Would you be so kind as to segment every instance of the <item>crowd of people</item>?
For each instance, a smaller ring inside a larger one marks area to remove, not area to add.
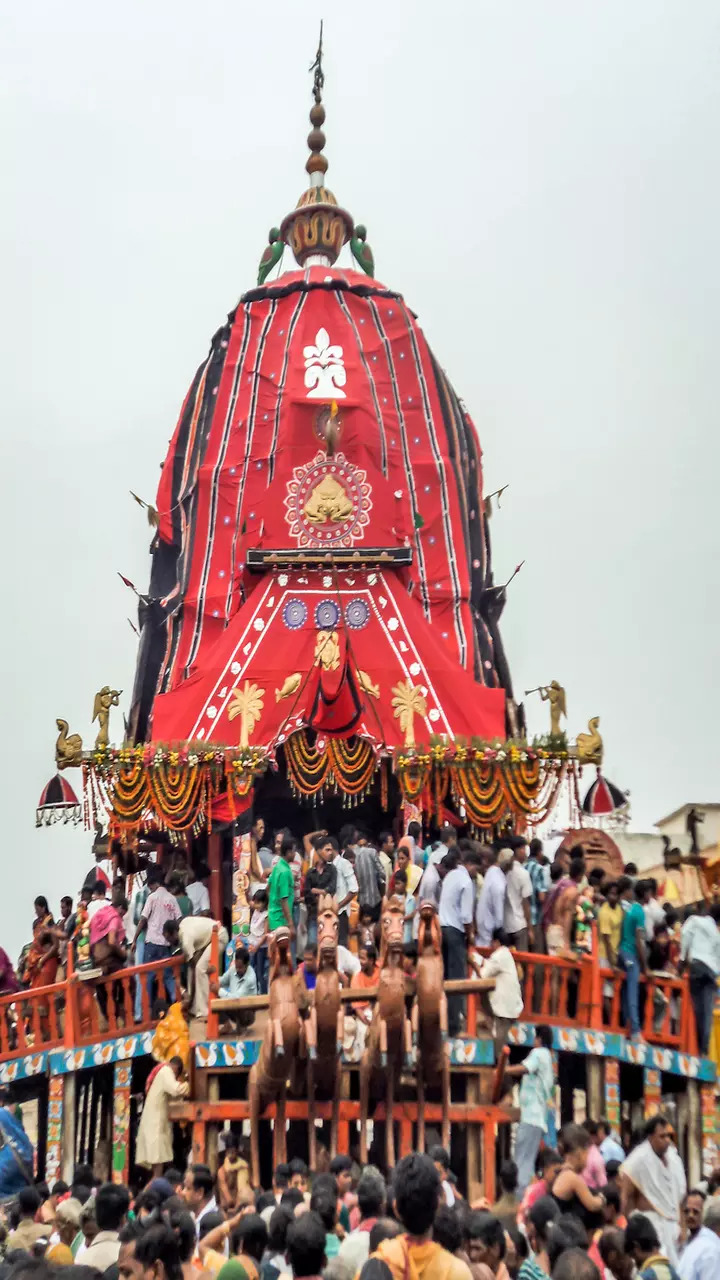
[[[125,1185],[96,1184],[90,1166],[77,1166],[71,1183],[38,1184],[23,1189],[0,1227],[1,1280],[48,1280],[70,1266],[86,1280],[288,1280],[466,1280],[709,1280],[715,1280],[720,1263],[720,1177],[690,1192],[666,1117],[655,1115],[627,1157],[605,1120],[563,1126],[556,1149],[545,1146],[538,1154],[534,1178],[522,1189],[516,1162],[507,1160],[500,1169],[500,1194],[492,1205],[484,1197],[469,1203],[461,1195],[443,1147],[405,1156],[386,1176],[372,1164],[362,1168],[345,1154],[326,1161],[324,1169],[311,1172],[300,1158],[274,1168],[270,1190],[253,1189],[241,1139],[230,1129],[223,1131],[224,1149],[216,1178],[205,1164],[191,1164],[183,1174],[170,1166],[133,1197]]]
[[[339,916],[339,969],[344,983],[371,986],[376,980],[382,900],[391,895],[402,901],[405,918],[406,970],[411,977],[417,957],[418,907],[426,899],[436,904],[441,928],[445,977],[467,978],[469,963],[482,976],[495,978],[495,990],[482,1001],[499,1050],[524,1006],[514,956],[530,953],[569,958],[589,953],[596,934],[600,961],[605,970],[604,1003],[608,1021],[615,987],[621,982],[623,1021],[634,1038],[641,1039],[643,997],[641,974],[670,979],[687,970],[701,1053],[708,1051],[720,963],[720,907],[686,906],[682,921],[676,908],[659,900],[657,881],[639,878],[632,864],[615,880],[599,869],[587,871],[583,857],[559,852],[551,863],[540,840],[509,834],[490,845],[460,836],[451,824],[441,828],[436,839],[423,842],[421,824],[412,822],[398,843],[389,831],[373,839],[353,825],[344,826],[337,839],[326,831],[311,832],[298,840],[284,827],[267,840],[264,820],[258,817],[251,831],[252,857],[247,895],[252,912],[220,983],[220,995],[234,998],[267,993],[270,939],[277,928],[287,928],[308,989],[314,985],[318,903],[325,894],[333,896]],[[44,896],[36,897],[32,939],[15,967],[0,949],[0,992],[47,986],[63,977],[69,945],[75,946],[77,959],[109,976],[124,967],[181,955],[189,979],[191,1011],[196,1018],[207,1017],[209,988],[208,967],[213,926],[206,865],[191,867],[176,855],[169,871],[154,863],[136,878],[130,904],[124,878],[114,882],[100,865],[89,873],[75,905],[71,896],[63,896],[56,921]],[[679,1003],[658,980],[652,988],[652,1029],[679,1024]],[[139,982],[133,995],[137,1022],[159,993],[153,977],[147,979],[147,1005]],[[463,996],[449,998],[449,1033],[461,1033],[465,1020]],[[175,994],[172,975],[164,974],[164,993],[171,1003]],[[224,923],[218,920],[221,950],[229,943]],[[105,1016],[108,992],[101,986],[97,993]],[[224,1021],[225,1030],[237,1025],[237,1018]],[[367,1009],[359,1008],[358,1022],[368,1017]]]

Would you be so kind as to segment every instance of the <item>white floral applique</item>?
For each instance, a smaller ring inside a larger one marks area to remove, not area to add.
[[[308,345],[303,350],[305,363],[304,386],[308,388],[306,398],[325,400],[343,399],[347,396],[342,389],[346,383],[346,373],[342,346],[330,343],[329,335],[324,328],[320,328],[315,337],[315,345]]]

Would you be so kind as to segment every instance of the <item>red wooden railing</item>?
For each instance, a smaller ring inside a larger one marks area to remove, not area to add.
[[[528,953],[514,952],[523,998],[524,1007],[518,1021],[629,1034],[622,1012],[623,973],[600,966],[596,928],[593,927],[591,952],[570,959]],[[649,1043],[698,1055],[696,1024],[690,999],[688,978],[650,974],[640,979],[640,1006],[643,1038]],[[468,1029],[476,1026],[476,997],[468,996]],[[656,991],[662,996],[662,1000],[655,1000]],[[613,989],[606,995],[608,984]]]
[[[182,956],[124,969],[108,976],[87,978],[74,970],[70,948],[66,981],[12,995],[0,995],[0,1061],[12,1060],[42,1050],[80,1047],[120,1035],[145,1031],[154,1027],[149,986],[154,986],[153,998],[164,993],[164,977],[172,975],[179,991]],[[515,953],[525,1007],[518,1021],[626,1034],[621,1005],[622,974],[601,967],[597,949],[597,937],[594,929],[592,951],[586,956],[567,958],[528,953]],[[697,1036],[687,977],[650,976],[641,979],[641,1009],[644,1039],[651,1043],[697,1055]],[[218,1035],[218,1016],[212,1009],[220,966],[217,926],[213,932],[209,970],[210,984],[207,1035],[212,1040]],[[476,992],[467,995],[468,1034],[475,1035],[478,1003]],[[136,982],[140,983],[141,1017],[135,1022]],[[664,1003],[654,1001],[656,990],[664,996]]]
[[[154,1026],[151,1004],[158,998],[170,998],[173,988],[164,986],[166,977],[174,979],[174,991],[179,992],[183,956],[178,956],[145,965],[122,969],[113,974],[86,982],[79,976],[75,981],[73,995],[78,1013],[76,1040],[77,1045],[93,1044],[104,1037],[113,1037],[124,1032],[128,1034],[146,1031]],[[136,979],[140,984],[141,1000],[140,1019],[135,1022]]]
[[[131,1034],[154,1028],[149,987],[154,987],[153,999],[165,995],[165,975],[173,974],[176,992],[180,987],[181,956],[123,969],[112,975],[86,978],[74,970],[71,947],[69,947],[67,977],[63,982],[0,997],[0,1061],[7,1061],[37,1052],[61,1048],[72,1048],[96,1043],[104,1038],[112,1038],[124,1032]],[[136,981],[140,983],[141,997],[140,1020],[134,1019]]]

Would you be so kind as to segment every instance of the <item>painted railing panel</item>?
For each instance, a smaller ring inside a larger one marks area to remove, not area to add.
[[[157,1024],[152,1016],[152,1004],[157,996],[180,990],[181,956],[123,969],[109,976],[88,976],[75,972],[70,953],[66,980],[60,983],[0,996],[0,1062],[51,1049],[80,1047],[126,1032],[138,1033],[152,1029]],[[140,983],[140,1019],[135,1019],[136,986]],[[166,990],[167,977],[174,979],[174,987]]]

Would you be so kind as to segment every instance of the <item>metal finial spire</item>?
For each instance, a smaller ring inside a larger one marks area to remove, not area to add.
[[[320,103],[322,96],[322,90],[324,86],[324,74],[322,66],[323,26],[323,22],[321,19],[320,28],[319,43],[315,59],[308,71],[314,72],[313,93],[314,99],[316,103]]]
[[[302,267],[316,265],[333,266],[344,244],[348,242],[353,234],[353,220],[350,214],[338,206],[335,196],[324,184],[329,162],[324,153],[326,139],[322,127],[325,120],[325,110],[322,100],[324,83],[323,56],[323,24],[321,21],[319,42],[315,58],[309,70],[313,75],[313,102],[309,114],[312,127],[307,139],[310,152],[305,167],[309,177],[308,188],[302,194],[294,211],[285,217],[280,228],[280,240],[290,247],[297,263]]]
[[[306,163],[306,170],[310,176],[311,186],[322,187],[329,162],[323,153],[326,140],[322,127],[325,119],[325,111],[322,101],[322,92],[324,85],[324,73],[322,63],[322,50],[323,24],[321,20],[319,43],[315,59],[309,70],[314,73],[313,84],[313,95],[314,103],[310,112],[311,131],[308,137],[308,145],[311,153]]]

